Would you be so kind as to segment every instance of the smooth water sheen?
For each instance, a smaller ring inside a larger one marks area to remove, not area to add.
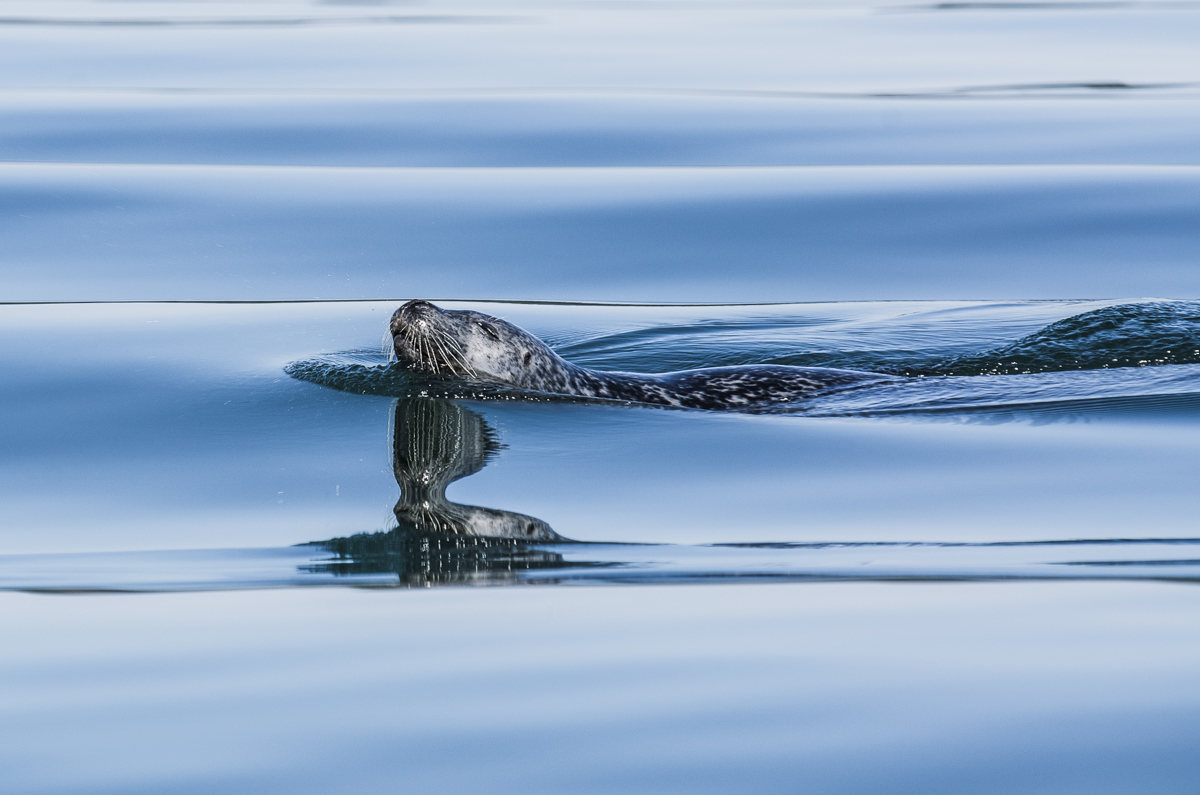
[[[925,166],[508,168],[368,168],[23,163],[0,165],[0,196],[8,274],[0,300],[230,300],[426,298],[727,303],[732,302],[927,299],[1195,298],[1200,292],[1200,226],[1200,166]]]
[[[430,791],[462,793],[1180,794],[1195,790],[1200,699],[1200,500],[1200,155],[1200,7],[1191,2],[624,2],[9,0],[0,7],[0,788],[21,795]],[[595,369],[652,372],[759,363],[868,369],[889,379],[744,413],[677,410],[433,380],[388,362],[387,318],[411,297],[501,316],[537,334],[568,360]]]
[[[3,583],[13,588],[142,590],[344,582],[635,580],[731,576],[1032,577],[1195,577],[1197,553],[1190,474],[1195,459],[1192,417],[1200,406],[1200,318],[1190,302],[887,303],[677,307],[474,303],[466,306],[505,317],[543,336],[574,362],[597,368],[650,372],[754,362],[853,367],[894,374],[892,381],[817,394],[749,416],[633,406],[421,379],[388,360],[379,343],[392,303],[126,304],[10,307],[7,317],[29,342],[6,362],[10,417],[4,465],[10,515]],[[480,451],[441,478],[451,501],[531,517],[577,545],[528,546],[521,537],[489,548],[420,553],[382,537],[362,548],[332,542],[395,528],[391,510],[405,489],[396,452],[429,436],[412,465],[423,471],[464,446]],[[68,376],[72,389],[50,386]]]

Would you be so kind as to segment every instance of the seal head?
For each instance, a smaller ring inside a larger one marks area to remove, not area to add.
[[[458,377],[480,382],[500,383],[526,389],[545,390],[546,385],[555,383],[554,374],[574,368],[535,336],[501,319],[470,310],[443,310],[424,300],[413,300],[400,307],[391,318],[390,327],[396,359],[412,369],[443,377]]]

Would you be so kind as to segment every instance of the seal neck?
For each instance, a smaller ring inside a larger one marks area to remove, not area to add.
[[[663,381],[660,377],[647,374],[623,372],[596,371],[572,365],[581,393],[609,399],[630,401],[644,403],[671,404],[670,400],[665,397]]]

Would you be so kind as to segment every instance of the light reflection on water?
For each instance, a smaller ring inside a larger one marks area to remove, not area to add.
[[[0,305],[0,791],[27,793],[458,792],[1189,793],[1195,789],[1197,625],[1197,343],[1190,301],[1200,298],[1195,3],[668,3],[40,2],[13,0],[0,10],[0,301],[174,300],[184,303]],[[490,299],[469,306],[512,319],[587,366],[651,371],[767,361],[866,367],[914,378],[758,415],[731,415],[489,394],[417,400],[388,374],[377,344],[396,299]],[[192,300],[358,298],[358,303],[199,304]],[[530,299],[708,303],[712,306],[533,304]]]
[[[1200,231],[1194,221],[1200,202],[1200,166],[882,166],[733,168],[351,168],[0,163],[0,208],[10,267],[0,295],[5,300],[228,300],[428,298],[680,302],[942,299],[1063,299],[1155,296],[1190,299],[1200,294]]]
[[[704,307],[471,304],[538,331],[581,365],[650,371],[738,362],[750,350],[765,358],[848,355],[867,368],[969,361],[986,374],[991,349],[1040,372],[910,378],[800,401],[788,414],[749,416],[584,403],[510,394],[463,403],[413,396],[428,389],[401,379],[401,400],[357,392],[395,369],[370,350],[393,303],[239,305],[130,304],[9,307],[10,334],[27,342],[8,356],[10,418],[3,462],[11,527],[3,536],[8,559],[5,587],[142,589],[326,582],[331,574],[424,576],[422,566],[454,570],[452,542],[442,563],[404,562],[427,535],[502,539],[490,553],[486,541],[471,541],[463,565],[488,579],[487,555],[503,560],[493,581],[540,578],[518,564],[524,554],[549,576],[590,581],[734,576],[1191,577],[1192,568],[1070,568],[1093,554],[1037,545],[1088,539],[1108,547],[1094,554],[1119,562],[1159,559],[1125,540],[1174,539],[1165,559],[1186,559],[1195,532],[1189,474],[1194,466],[1197,364],[1102,368],[1110,354],[1169,346],[1186,362],[1200,329],[1187,302],[882,303]],[[357,376],[338,391],[284,375],[305,359]],[[226,573],[216,549],[259,549],[258,559],[231,552]],[[327,540],[301,562],[290,546]],[[550,542],[559,565],[527,546]],[[179,575],[159,576],[153,566],[166,560]],[[1022,552],[995,543],[1034,542]],[[102,553],[108,557],[53,557],[65,553]],[[244,573],[250,559],[270,572]],[[319,350],[364,352],[311,357]],[[587,544],[555,546],[560,537]],[[41,510],[52,499],[62,511]]]
[[[1200,88],[1193,86],[1098,88],[1059,86],[953,87],[877,96],[860,93],[827,95],[782,91],[590,91],[582,89],[433,93],[381,90],[360,92],[146,91],[0,92],[0,160],[96,163],[414,167],[912,165],[1198,164],[1192,135],[1200,118]]]
[[[1195,670],[1200,658],[1195,629],[1200,589],[1155,583],[895,584],[842,583],[821,585],[454,589],[399,593],[337,588],[114,597],[0,596],[8,642],[2,655],[5,777],[18,791],[203,792],[365,792],[398,786],[446,791],[545,792],[795,792],[798,783],[824,792],[1135,792],[1149,784],[1156,792],[1187,793],[1194,783]]]
[[[887,790],[897,774],[944,792],[987,771],[1001,789],[1027,777],[1010,759],[1044,759],[1052,781],[1133,775],[1163,791],[1186,791],[1195,653],[1190,586],[1200,574],[1193,485],[1197,439],[1193,364],[948,378],[948,383],[986,382],[1001,403],[978,411],[930,412],[911,405],[897,418],[742,415],[563,402],[418,400],[341,392],[286,376],[284,366],[313,358],[386,367],[377,344],[394,302],[290,304],[94,304],[3,307],[5,423],[0,472],[7,521],[0,533],[0,608],[10,642],[0,656],[8,724],[35,727],[7,737],[0,758],[19,791],[202,791],[217,781],[228,791],[321,791],[334,777],[326,753],[369,754],[350,774],[338,764],[339,788],[363,792],[404,768],[405,779],[487,790],[498,770],[518,789],[559,791],[541,772],[545,754],[585,792],[638,782],[643,790],[722,791],[713,781],[784,792],[796,775],[826,782],[830,791]],[[470,305],[529,327],[588,365],[654,367],[656,349],[666,362],[704,364],[752,351],[774,355],[837,351],[930,361],[1001,349],[1074,318],[1158,317],[1158,302],[881,302],[762,306]],[[521,584],[538,588],[444,588],[397,603],[378,589]],[[1043,406],[1019,403],[1042,378],[1056,378],[1060,394]],[[156,762],[107,753],[104,736],[154,752]],[[533,527],[562,541],[475,534]],[[1187,333],[1188,304],[1178,303],[1166,326]],[[606,761],[595,770],[571,748],[582,742]],[[461,754],[475,745],[508,749],[497,757]],[[27,760],[69,760],[51,774]],[[250,732],[273,740],[252,754]],[[947,773],[947,748],[965,760]]]

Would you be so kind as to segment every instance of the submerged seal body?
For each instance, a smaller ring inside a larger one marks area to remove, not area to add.
[[[504,320],[470,310],[443,310],[425,301],[413,300],[398,308],[389,322],[397,361],[416,371],[479,382],[503,384],[527,390],[706,410],[744,410],[784,403],[824,390],[883,380],[886,376],[860,371],[775,365],[758,365],[717,367],[660,374],[597,371],[577,366],[560,357],[538,338]]]

